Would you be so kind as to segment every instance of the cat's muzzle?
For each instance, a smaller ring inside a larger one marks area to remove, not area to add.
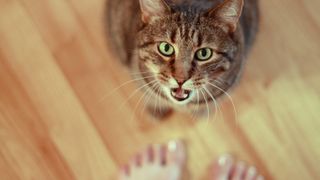
[[[182,102],[180,101],[184,101],[186,100],[190,97],[191,91],[192,90],[188,90],[181,88],[174,88],[172,89],[171,90],[171,96],[176,100]]]

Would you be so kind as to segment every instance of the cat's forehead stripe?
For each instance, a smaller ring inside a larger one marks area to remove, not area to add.
[[[201,18],[201,16],[200,15],[192,16],[188,15],[188,13],[180,13],[176,15],[174,19],[175,23],[174,24],[176,25],[169,26],[169,35],[170,40],[174,43],[177,41],[177,37],[180,40],[191,42],[195,45],[193,46],[198,46],[198,47],[202,44],[203,38],[199,30],[199,26]]]
[[[172,43],[175,43],[176,42],[177,30],[178,29],[173,29],[171,32],[170,37],[170,41],[171,39]]]

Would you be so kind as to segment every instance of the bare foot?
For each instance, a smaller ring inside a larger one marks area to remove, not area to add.
[[[241,161],[237,162],[229,155],[225,155],[220,157],[217,161],[215,161],[211,171],[212,173],[211,178],[212,176],[212,180],[264,180],[263,176],[258,173],[255,167],[251,166],[249,166],[245,163]]]
[[[181,179],[182,173],[185,163],[186,156],[185,149],[182,142],[178,141],[168,143],[168,145],[157,145],[151,146],[139,154],[129,162],[129,164],[124,167],[119,174],[119,179],[122,180],[177,180]]]

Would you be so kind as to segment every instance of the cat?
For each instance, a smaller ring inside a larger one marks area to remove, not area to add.
[[[163,117],[169,114],[173,109],[180,110],[193,111],[208,104],[213,102],[235,85],[241,75],[246,57],[254,41],[257,32],[259,20],[258,0],[130,0],[108,0],[106,13],[107,19],[107,25],[108,43],[117,59],[124,63],[132,72],[144,91],[151,94],[149,105],[150,112],[157,117]],[[158,106],[153,105],[157,102]]]

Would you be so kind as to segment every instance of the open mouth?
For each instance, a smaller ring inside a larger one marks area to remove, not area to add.
[[[175,88],[171,89],[171,96],[178,101],[182,102],[183,101],[187,100],[190,96],[191,92],[190,90],[186,90],[181,88]]]

